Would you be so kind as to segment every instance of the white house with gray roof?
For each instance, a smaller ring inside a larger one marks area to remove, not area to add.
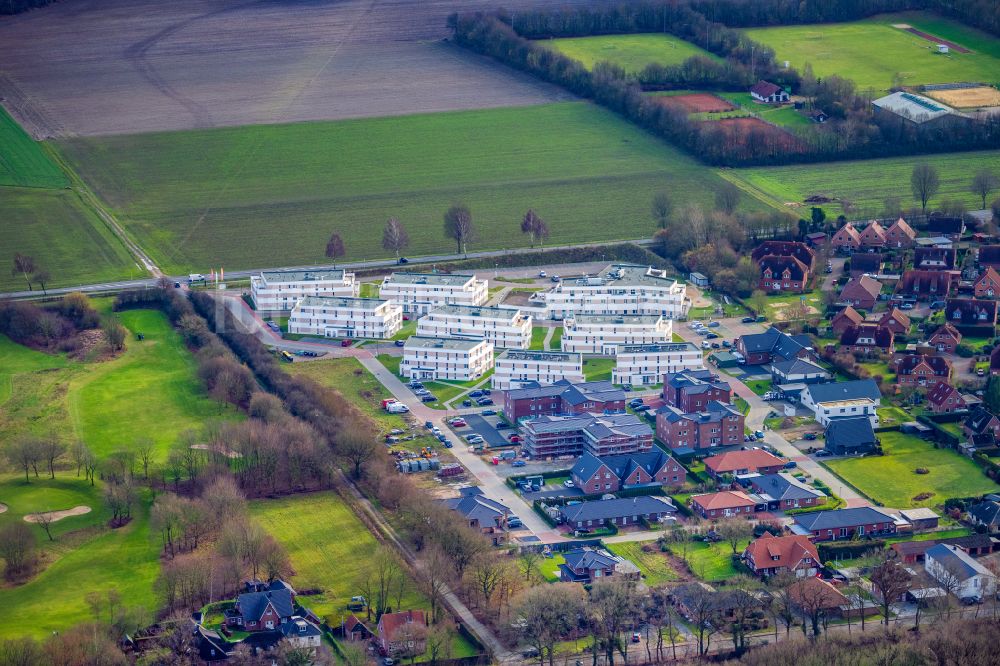
[[[926,551],[924,564],[926,572],[940,583],[944,589],[951,592],[961,599],[972,599],[981,600],[994,594],[996,590],[996,580],[994,575],[983,565],[958,546],[940,543],[933,546]]]
[[[691,343],[685,342],[679,343],[667,342],[659,344],[625,345],[618,348],[616,356],[616,365],[613,371],[613,382],[617,384],[648,385],[660,383],[665,374],[705,369],[704,360],[701,349]]]
[[[496,357],[495,369],[492,381],[492,388],[499,390],[507,390],[513,388],[520,388],[533,383],[544,384],[551,384],[564,379],[571,383],[581,383],[585,381],[583,371],[583,356],[578,353],[507,349]]]
[[[359,293],[359,287],[354,274],[338,269],[318,270],[286,270],[264,271],[259,275],[251,277],[251,296],[257,311],[284,312],[292,310],[299,300],[307,296],[330,297],[356,297]]]
[[[564,351],[592,354],[615,355],[619,347],[630,345],[642,345],[668,343],[672,341],[672,321],[660,314],[642,315],[598,315],[578,314],[564,320],[561,346]]]
[[[444,305],[433,309],[418,320],[416,333],[423,336],[436,337],[450,337],[486,339],[497,348],[526,349],[531,345],[532,329],[532,316],[523,313],[517,308],[494,306]]]
[[[435,308],[447,305],[462,305],[477,306],[484,305],[488,299],[488,281],[478,279],[473,274],[397,272],[384,278],[380,290],[380,297],[393,300],[400,305],[405,313],[426,314]]]
[[[400,365],[400,375],[406,378],[420,380],[443,380],[467,381],[481,377],[494,366],[494,346],[486,339],[473,339],[415,336],[406,339],[403,350],[403,358]]]
[[[540,311],[540,317],[560,320],[583,314],[606,315],[659,315],[668,319],[674,319],[684,315],[690,306],[690,302],[686,295],[686,286],[669,276],[666,271],[642,265],[630,264],[612,264],[595,276],[562,280],[549,290],[532,296],[531,301]]]
[[[842,417],[864,416],[870,419],[873,427],[878,425],[879,421],[877,410],[881,403],[881,394],[877,384],[873,379],[852,380],[854,381],[810,384],[801,392],[800,399],[803,406],[813,411],[816,421],[825,427],[834,419]]]
[[[390,301],[378,299],[306,296],[299,301],[292,310],[288,320],[288,333],[338,338],[388,339],[395,335],[402,327],[402,308]]]

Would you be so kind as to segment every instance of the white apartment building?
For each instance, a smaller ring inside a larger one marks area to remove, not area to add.
[[[251,277],[251,294],[255,307],[259,311],[290,311],[300,299],[308,296],[331,297],[356,297],[359,293],[359,287],[354,274],[339,269],[334,270],[264,271],[260,275]]]
[[[466,381],[482,377],[494,365],[494,346],[485,339],[472,339],[429,337],[414,335],[406,340],[403,350],[403,357],[400,367],[400,374],[407,379],[441,379]]]
[[[291,312],[288,322],[289,333],[337,338],[358,338],[387,339],[396,334],[402,327],[402,309],[390,301],[379,299],[314,297],[310,296],[301,299]]]
[[[469,274],[421,273],[409,272],[395,272],[384,279],[380,291],[380,297],[392,300],[401,306],[406,313],[425,314],[435,308],[446,305],[466,305],[473,306],[484,305],[488,299],[488,282]]]
[[[590,354],[615,355],[619,347],[629,345],[644,345],[670,343],[672,339],[672,321],[658,314],[646,315],[598,315],[578,314],[564,320],[561,347],[563,351]]]
[[[476,338],[485,339],[498,348],[526,349],[531,345],[532,329],[532,317],[521,313],[518,308],[457,305],[445,305],[433,309],[418,320],[416,334],[421,336],[438,337]]]
[[[553,319],[565,319],[580,314],[611,315],[659,315],[668,319],[674,319],[686,314],[691,302],[686,298],[686,286],[668,276],[665,271],[646,266],[629,264],[613,264],[601,271],[597,276],[563,280],[548,291],[532,296],[533,303],[539,306],[545,317]]]
[[[701,350],[695,344],[684,342],[647,345],[630,345],[619,347],[616,357],[616,365],[612,374],[612,381],[616,384],[631,384],[635,386],[658,384],[663,381],[663,374],[694,370],[701,370],[705,368]]]
[[[507,349],[496,357],[494,374],[492,380],[492,388],[499,390],[506,390],[512,388],[520,388],[526,384],[533,382],[545,385],[564,379],[572,383],[583,383],[584,379],[582,354],[577,353],[542,351],[514,350]]]

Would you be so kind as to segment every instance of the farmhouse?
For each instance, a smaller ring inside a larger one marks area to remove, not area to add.
[[[873,451],[879,443],[869,417],[862,416],[834,418],[830,420],[825,432],[824,446],[826,450],[835,455],[853,455]]]
[[[381,654],[395,657],[416,656],[422,654],[426,649],[427,618],[422,610],[407,610],[409,611],[385,613],[380,617],[378,624],[378,647]]]
[[[940,381],[927,393],[927,401],[931,411],[935,413],[944,413],[966,409],[967,405],[960,391],[950,384],[944,381]]]
[[[803,405],[814,412],[815,418],[821,425],[826,426],[834,418],[848,416],[868,416],[872,421],[872,425],[878,425],[878,418],[876,411],[881,402],[881,395],[876,382],[871,379],[807,385],[800,397]]]
[[[835,233],[831,240],[831,245],[836,249],[842,252],[851,253],[857,250],[861,247],[860,235],[854,225],[848,222]]]
[[[526,349],[530,346],[532,333],[532,316],[523,314],[518,308],[457,305],[443,305],[433,309],[418,319],[416,334],[425,337],[441,337],[485,339],[496,348]]]
[[[585,451],[571,471],[571,477],[576,487],[582,490],[585,494],[614,493],[622,489],[652,485],[681,486],[685,482],[686,470],[677,461],[659,449],[655,449],[648,452],[622,455],[598,457]]]
[[[934,333],[929,337],[928,341],[938,352],[945,353],[955,353],[956,350],[962,339],[962,335],[955,326],[950,323],[946,323],[936,329]]]
[[[957,546],[940,543],[926,550],[924,564],[926,572],[959,598],[981,600],[994,594],[996,590],[996,582],[992,573],[983,565]]]
[[[578,314],[564,320],[561,347],[563,351],[592,354],[615,355],[619,347],[629,345],[644,345],[670,343],[672,339],[672,321],[659,314],[649,315],[592,315]]]
[[[380,290],[380,298],[390,299],[401,306],[405,313],[426,314],[432,309],[446,305],[462,305],[477,306],[484,305],[488,299],[488,284],[486,280],[478,280],[475,275],[467,274],[396,272],[384,278]]]
[[[226,625],[250,632],[279,630],[281,625],[289,621],[296,615],[294,593],[283,581],[275,581],[262,589],[255,588],[238,596],[233,607],[225,611]]]
[[[862,229],[859,236],[862,247],[869,248],[880,248],[886,246],[886,233],[884,228],[880,225],[878,221],[873,221]]]
[[[903,273],[902,279],[897,283],[895,294],[902,296],[911,296],[920,300],[936,300],[946,298],[951,289],[952,285],[956,280],[956,276],[952,272],[941,270],[908,270]]]
[[[560,513],[564,523],[576,529],[595,529],[610,524],[620,527],[639,525],[645,522],[654,524],[677,512],[669,498],[657,496],[639,496],[628,498],[589,501],[563,506]]]
[[[587,452],[599,457],[611,455],[637,453],[651,450],[653,446],[653,432],[645,422],[633,414],[585,414],[576,416],[540,416],[523,422],[524,450],[533,458],[542,458],[565,455],[577,456]]]
[[[798,358],[810,359],[814,358],[811,338],[807,335],[799,335],[791,336],[772,326],[765,332],[758,334],[745,334],[736,339],[735,349],[744,356],[747,365],[757,365],[769,363],[776,361],[786,361]]]
[[[414,335],[406,340],[403,350],[403,358],[400,365],[400,374],[406,378],[420,380],[428,379],[433,380],[442,379],[460,381],[468,381],[482,376],[494,365],[494,349],[492,344],[485,340],[479,339],[444,338],[426,337]]]
[[[840,349],[848,353],[857,352],[869,354],[880,354],[887,353],[894,349],[894,336],[893,331],[874,323],[865,323],[860,325],[847,328],[840,336]]]
[[[604,549],[586,547],[567,551],[563,555],[565,562],[559,566],[560,580],[564,582],[577,582],[583,584],[590,584],[596,579],[612,577],[620,573],[622,569],[629,572],[632,567],[621,567],[626,561]]]
[[[566,380],[560,380],[552,384],[529,386],[522,388],[513,388],[499,392],[499,403],[502,411],[511,422],[542,415],[560,415],[594,413],[620,413],[625,411],[625,392],[608,381],[585,382],[574,384]]]
[[[952,247],[918,247],[914,249],[913,262],[914,269],[921,270],[954,270],[956,265],[956,250]]]
[[[849,540],[856,537],[891,535],[896,533],[896,523],[892,516],[871,507],[861,507],[801,514],[794,516],[793,533],[810,536],[816,541],[839,540]]]
[[[294,334],[320,336],[331,338],[351,338],[388,339],[395,335],[402,327],[402,309],[390,301],[377,299],[346,297],[322,297],[308,296],[303,298],[292,308],[288,321],[288,331]]]
[[[494,389],[505,390],[540,384],[552,384],[561,380],[565,380],[571,383],[583,383],[585,380],[583,372],[583,359],[581,354],[577,353],[519,350],[504,350],[496,359],[492,385]]]
[[[833,333],[839,336],[848,328],[859,325],[864,321],[864,317],[851,306],[849,304],[832,318],[830,327]]]
[[[729,446],[742,443],[744,434],[744,415],[732,405],[719,402],[710,402],[704,411],[687,413],[668,405],[661,407],[656,413],[656,437],[671,449],[687,448],[696,450],[722,446]]]
[[[795,359],[788,361],[775,362],[771,365],[772,381],[779,385],[798,383],[814,383],[827,381],[831,379],[831,374],[821,366],[803,359]]]
[[[690,501],[692,510],[703,518],[707,519],[722,518],[741,516],[748,517],[754,513],[765,508],[764,502],[758,498],[754,498],[746,493],[739,491],[721,491],[712,493],[691,496]]]
[[[686,286],[669,277],[666,271],[647,266],[631,264],[613,264],[601,271],[597,276],[563,280],[547,291],[533,296],[531,301],[540,303],[545,318],[563,319],[582,314],[609,315],[659,315],[668,319],[674,319],[684,315],[689,305],[686,295]]]
[[[905,313],[896,307],[892,307],[878,321],[879,326],[891,330],[894,335],[907,335],[911,326],[911,320]]]
[[[477,486],[461,489],[459,497],[443,500],[445,506],[463,517],[469,527],[479,532],[491,540],[494,546],[499,546],[504,542],[508,521],[514,514],[509,508],[502,504],[485,496]]]
[[[936,386],[940,382],[948,382],[952,371],[951,363],[945,358],[941,356],[929,356],[921,354],[907,354],[896,359],[897,383],[902,387],[913,387],[928,388]]]
[[[766,502],[768,510],[785,510],[822,505],[826,500],[826,494],[802,482],[788,474],[779,472],[765,475],[751,476],[748,479],[750,485],[759,497]]]
[[[912,248],[918,233],[901,217],[888,228],[885,231],[885,246],[889,248]]]
[[[810,577],[815,576],[820,565],[820,560],[816,546],[805,536],[793,535],[776,537],[765,531],[762,536],[751,542],[743,552],[741,557],[743,561],[754,574],[761,577],[774,575],[788,571],[794,573],[796,577]]]
[[[707,370],[694,370],[674,373],[668,373],[663,376],[663,387],[661,394],[665,404],[676,407],[685,412],[701,411],[712,401],[728,403],[732,398],[732,390],[728,383],[720,379],[719,375]]]
[[[664,374],[693,370],[699,370],[705,368],[701,350],[690,342],[646,345],[625,345],[618,348],[612,380],[617,384],[630,384],[638,386],[659,383]]]
[[[751,97],[757,102],[769,104],[777,104],[789,102],[789,93],[777,85],[767,81],[761,80],[750,88]]]
[[[359,285],[356,281],[354,273],[349,273],[342,270],[306,270],[301,271],[264,271],[259,275],[251,277],[251,297],[257,311],[284,312],[290,311],[300,299],[308,296],[327,297],[357,297],[359,292]]]
[[[974,283],[974,294],[976,299],[993,299],[1000,296],[1000,274],[990,265],[986,270]]]
[[[850,279],[844,286],[840,294],[840,301],[865,310],[869,310],[873,309],[880,293],[882,285],[878,280],[867,276],[860,276],[862,277]]]
[[[784,461],[768,452],[761,449],[752,449],[744,451],[733,451],[715,455],[705,458],[703,462],[707,473],[715,480],[721,480],[724,475],[736,476],[756,473],[762,475],[776,473],[784,467]]]
[[[944,123],[951,119],[953,110],[942,104],[926,97],[907,92],[895,92],[886,96],[873,100],[872,104],[876,115],[890,115],[898,118],[907,123],[918,125],[935,125]]]

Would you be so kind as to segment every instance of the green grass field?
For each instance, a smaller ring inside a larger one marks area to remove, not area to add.
[[[583,372],[586,381],[593,381],[610,380],[617,361],[613,358],[607,358],[594,357],[590,358],[585,358],[583,364]]]
[[[552,244],[647,237],[653,231],[649,202],[658,188],[669,187],[679,208],[689,202],[711,205],[719,175],[606,110],[588,103],[574,102],[539,106],[371,119],[230,128],[185,132],[77,138],[60,141],[57,146],[165,271],[184,272],[222,265],[229,269],[325,261],[324,248],[331,231],[340,232],[350,261],[388,256],[381,246],[381,227],[391,214],[401,218],[412,240],[408,256],[453,251],[456,245],[442,236],[442,213],[457,200],[469,204],[479,238],[469,250],[528,246],[518,227],[525,210],[532,207],[549,223]],[[747,198],[746,206],[765,206]]]
[[[5,109],[0,108],[0,144],[3,148],[0,152],[0,185],[43,188],[63,188],[68,186],[69,182],[67,177],[45,152],[41,144],[34,141],[10,116]]]
[[[599,62],[606,61],[619,65],[628,72],[638,72],[651,63],[666,66],[679,64],[693,56],[699,55],[718,61],[717,57],[695,45],[674,36],[665,34],[621,34],[573,38],[555,39],[540,42],[548,47],[580,62],[589,69]]]
[[[804,199],[812,195],[824,195],[834,199],[847,198],[859,206],[859,217],[880,215],[886,197],[899,196],[905,209],[920,204],[913,199],[909,184],[913,166],[918,163],[928,163],[936,167],[939,173],[941,184],[939,194],[931,200],[932,207],[945,199],[962,201],[971,209],[980,209],[982,200],[968,191],[971,179],[979,169],[989,169],[1000,174],[1000,150],[857,161],[849,161],[824,164],[738,169],[727,172],[740,185],[751,193],[773,201],[778,205],[792,202],[794,211],[808,211],[808,207],[800,205]],[[839,214],[839,206],[835,203],[826,206],[828,216]]]
[[[749,37],[774,49],[779,62],[787,60],[801,72],[804,65],[810,62],[816,75],[820,77],[836,74],[855,81],[859,90],[873,88],[879,93],[887,91],[897,79],[904,85],[973,81],[1000,83],[1000,41],[964,25],[926,13],[910,13],[882,15],[858,22],[818,25],[804,25],[749,29],[745,31]],[[935,36],[954,42],[971,50],[967,55],[953,50],[946,55],[936,53],[936,43],[891,25],[906,24]]]
[[[0,445],[26,431],[41,435],[55,433],[67,442],[78,439],[86,443],[100,457],[146,436],[156,443],[156,458],[163,459],[185,429],[201,431],[205,423],[217,419],[239,418],[231,407],[220,412],[219,404],[207,397],[196,375],[195,362],[163,314],[157,311],[135,310],[119,314],[121,321],[131,332],[125,352],[113,360],[102,362],[75,362],[24,349],[4,338],[0,344],[0,360],[11,359],[11,365],[2,364],[0,374],[6,388],[0,394],[7,397],[0,412]],[[135,339],[134,333],[142,331],[147,338],[141,342]]]
[[[678,574],[670,565],[665,556],[654,543],[627,542],[621,543],[609,544],[608,548],[612,553],[629,560],[639,568],[644,577],[644,581],[647,585],[654,586],[667,582],[680,580]],[[652,548],[651,552],[643,552],[643,546],[648,546]]]
[[[929,443],[916,437],[894,432],[879,433],[886,456],[831,460],[826,463],[832,470],[873,499],[891,508],[903,508],[915,506],[934,506],[951,497],[963,497],[995,492],[1000,488],[986,477],[972,461],[949,449],[936,449]],[[922,501],[915,501],[913,497],[926,492],[934,493],[930,498]],[[923,475],[914,473],[917,467],[927,468],[931,473]]]
[[[721,542],[712,543],[695,541],[690,545],[687,556],[687,565],[695,575],[708,582],[724,580],[738,574],[739,570],[733,562],[732,550],[729,544]],[[742,552],[750,541],[748,539],[737,547],[738,552]]]

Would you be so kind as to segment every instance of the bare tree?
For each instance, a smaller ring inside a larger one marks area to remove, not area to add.
[[[352,466],[352,475],[354,479],[361,479],[362,467],[376,456],[379,450],[379,445],[369,433],[363,431],[349,430],[341,433],[336,449]]]
[[[10,464],[15,467],[20,468],[24,471],[26,483],[30,483],[29,470],[34,469],[37,478],[37,464],[42,458],[42,441],[37,438],[28,436],[22,436],[12,441],[4,450],[4,454]]]
[[[394,252],[398,262],[400,256],[400,252],[408,246],[410,241],[408,234],[398,218],[394,217],[390,217],[387,221],[383,230],[382,245],[383,249]]]
[[[717,629],[717,619],[719,607],[718,593],[699,583],[691,583],[686,586],[686,596],[685,605],[691,616],[691,621],[696,627],[696,634],[698,645],[698,654],[704,657],[710,646],[711,636]]]
[[[39,283],[45,294],[47,294],[46,283],[51,281],[51,275],[49,271],[40,267],[34,271],[34,280]]]
[[[330,237],[325,248],[325,256],[333,260],[334,266],[338,258],[345,256],[346,252],[345,245],[341,237],[338,233],[334,232]]]
[[[878,564],[872,570],[870,581],[880,604],[885,626],[889,627],[892,604],[902,596],[910,587],[912,577],[896,559],[890,557],[887,551],[880,555]]]
[[[762,609],[762,604],[756,594],[759,587],[758,581],[745,575],[737,575],[729,580],[725,594],[727,608],[731,610],[731,615],[726,619],[730,624],[730,629],[735,652],[739,655],[747,650],[747,634],[752,615]]]
[[[55,516],[53,512],[49,510],[45,510],[32,515],[34,523],[40,526],[46,534],[50,541],[54,541],[51,529]]]
[[[537,242],[544,246],[544,241],[548,238],[550,233],[547,223],[535,213],[534,209],[529,209],[523,217],[520,228],[523,233],[529,235],[532,247]]]
[[[728,181],[723,181],[720,185],[715,194],[715,204],[717,209],[729,215],[733,214],[739,203],[741,195],[740,189],[735,185]]]
[[[778,642],[778,626],[779,622],[784,625],[787,639],[795,617],[795,611],[790,589],[797,579],[791,572],[786,571],[771,577],[768,581],[768,590],[771,596],[771,602],[769,608],[774,624],[775,642]]]
[[[663,190],[654,195],[651,208],[652,216],[656,224],[659,229],[666,229],[670,221],[671,215],[673,211],[673,203],[668,193]]]
[[[589,609],[591,614],[591,624],[604,649],[608,666],[613,666],[615,649],[619,644],[619,637],[632,623],[639,611],[633,583],[620,577],[599,579],[591,588]],[[619,649],[627,662],[627,649],[629,642],[625,641]]]
[[[79,477],[80,472],[83,467],[88,450],[86,446],[83,442],[76,440],[69,447],[69,453],[76,468],[76,476]]]
[[[940,185],[940,179],[937,169],[928,163],[919,163],[914,166],[911,175],[911,190],[915,199],[921,202],[922,213],[926,214],[928,202],[938,193]]]
[[[766,293],[762,290],[754,290],[749,299],[748,303],[755,314],[759,316],[763,315],[766,311],[769,300]]]
[[[127,330],[116,318],[108,317],[105,321],[103,327],[107,344],[114,351],[120,351],[124,348],[124,344],[127,336]]]
[[[506,560],[498,557],[494,552],[482,552],[475,558],[468,569],[468,576],[477,596],[481,599],[484,609],[489,612],[493,599],[494,594],[504,578],[504,570],[510,563]]]
[[[567,583],[556,583],[551,585],[533,587],[524,592],[515,606],[515,613],[518,619],[516,625],[526,643],[538,651],[540,664],[548,657],[550,666],[554,666],[554,647],[557,642],[566,638],[576,628],[577,618],[583,614],[585,609],[584,591],[579,585]]]
[[[149,468],[155,448],[155,444],[151,438],[143,437],[137,440],[135,446],[135,451],[142,466],[143,470],[143,478],[149,480]]]
[[[425,554],[417,569],[418,573],[417,581],[421,589],[427,597],[430,608],[431,622],[438,622],[444,597],[447,590],[447,574],[450,564],[446,555],[439,547],[433,545],[426,549]]]
[[[720,521],[716,526],[715,530],[731,547],[733,555],[739,554],[738,549],[742,542],[750,538],[753,530],[752,525],[746,519],[735,517],[731,517]]]
[[[12,277],[21,274],[28,284],[29,291],[32,291],[31,275],[35,272],[36,268],[35,262],[32,257],[16,252],[14,255],[13,264],[11,272]]]
[[[806,578],[793,583],[789,590],[796,613],[802,618],[802,630],[804,635],[809,636],[810,629],[814,639],[821,634],[821,621],[832,603],[830,590],[823,584],[812,578]]]
[[[518,554],[518,564],[520,569],[524,576],[524,580],[530,584],[532,580],[538,573],[538,567],[542,556],[538,551],[531,548],[525,548]]]
[[[40,454],[47,464],[51,480],[55,478],[54,471],[54,465],[66,452],[66,447],[56,439],[55,435],[50,435],[40,441]]]
[[[467,254],[467,244],[475,240],[475,231],[471,211],[465,204],[455,204],[448,209],[444,216],[444,232],[447,237],[456,241],[458,253]]]
[[[11,579],[25,572],[31,565],[33,558],[33,552],[36,546],[35,535],[23,521],[16,521],[0,527],[0,557],[4,560],[6,578]]]
[[[453,630],[449,627],[444,625],[439,624],[429,628],[426,637],[426,654],[428,658],[428,663],[433,666],[440,660],[447,660],[451,659],[452,653],[452,644],[454,636]]]
[[[987,205],[986,202],[991,192],[1000,187],[1000,178],[988,169],[980,169],[974,176],[970,185],[970,191],[974,194],[981,197],[982,208],[986,209]]]

